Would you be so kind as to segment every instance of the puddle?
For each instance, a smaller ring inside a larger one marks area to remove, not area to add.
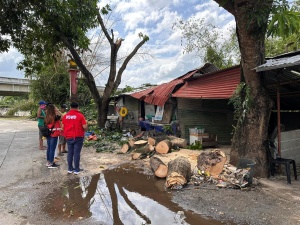
[[[174,225],[178,224],[215,225],[224,224],[218,221],[206,219],[197,214],[183,209],[171,201],[171,193],[164,189],[164,184],[165,180],[157,179],[153,176],[142,174],[132,167],[127,165],[116,169],[104,171],[103,173],[95,175],[91,177],[80,177],[70,180],[59,189],[55,191],[46,197],[47,201],[44,205],[44,210],[48,215],[54,219],[68,221],[72,222],[89,218],[96,219],[101,224],[107,225],[120,224],[142,224],[170,224]]]

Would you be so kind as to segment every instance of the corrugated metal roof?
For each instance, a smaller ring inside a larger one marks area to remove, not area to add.
[[[157,86],[153,88],[150,88],[146,90],[132,94],[130,95],[133,97],[146,102],[147,103],[160,106],[163,106],[168,99],[172,94],[174,90],[177,86],[182,84],[187,80],[197,73],[212,72],[217,70],[218,68],[212,64],[208,63],[205,64],[205,65],[200,68],[190,71],[187,73],[167,83],[162,84]]]
[[[171,95],[173,91],[176,86],[181,84],[184,83],[184,80],[190,77],[199,70],[195,70],[190,72],[186,74],[169,82],[170,83],[165,83],[157,86],[153,88],[148,89],[144,91],[138,92],[131,95],[132,97],[137,98],[146,102],[147,103],[160,106],[163,106],[167,100]]]
[[[240,66],[237,66],[224,70],[198,76],[196,80],[187,81],[183,86],[172,95],[173,97],[190,98],[214,99],[229,99],[232,95],[240,81]]]
[[[265,63],[255,68],[256,72],[259,72],[271,70],[288,67],[299,65],[300,65],[300,55],[296,55],[294,56],[293,56],[281,58],[268,59]]]

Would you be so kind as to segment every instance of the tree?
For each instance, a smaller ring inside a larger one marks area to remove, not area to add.
[[[184,53],[196,52],[196,55],[200,58],[202,58],[204,62],[209,62],[221,69],[230,67],[238,63],[240,56],[238,49],[238,44],[235,32],[235,30],[229,30],[230,36],[224,40],[225,39],[216,26],[215,26],[210,23],[205,23],[204,19],[194,18],[196,17],[192,17],[186,21],[179,20],[173,24],[173,29],[181,31],[182,35],[182,43],[184,46]]]
[[[107,15],[111,10],[108,5],[101,9],[101,14],[97,6],[98,0],[75,0],[71,1],[49,0],[43,1],[31,0],[27,1],[23,0],[13,2],[9,1],[1,2],[1,6],[7,17],[1,27],[1,37],[0,41],[7,44],[11,43],[15,47],[23,54],[25,58],[19,66],[19,69],[24,69],[26,75],[31,75],[36,73],[42,69],[47,63],[51,64],[55,59],[55,54],[59,53],[62,49],[68,49],[72,58],[76,63],[81,72],[84,76],[86,85],[87,85],[94,100],[98,114],[98,126],[103,127],[106,121],[108,105],[110,100],[110,96],[117,88],[121,82],[122,75],[129,62],[145,42],[149,40],[148,36],[139,33],[141,40],[121,64],[119,70],[117,70],[118,52],[124,39],[119,38],[115,39],[113,29],[109,33],[103,20],[102,15]],[[93,28],[95,29],[100,27],[110,46],[110,70],[103,96],[99,96],[94,77],[82,60],[81,55],[89,50],[90,41],[87,36],[87,32]],[[4,35],[10,35],[12,41],[3,39]],[[13,24],[13,29],[8,29],[11,24]],[[2,32],[2,27],[7,28]],[[16,12],[17,16],[11,16]]]
[[[285,35],[299,30],[295,29],[295,26],[299,28],[299,16],[295,17],[296,13],[288,11],[288,2],[284,0],[283,1],[263,0],[252,0],[248,1],[240,0],[213,0],[234,16],[236,23],[236,30],[241,56],[241,73],[245,81],[247,91],[244,95],[244,102],[250,102],[244,112],[244,118],[240,119],[237,125],[233,138],[231,150],[231,163],[237,164],[238,160],[243,157],[253,158],[257,163],[256,168],[256,174],[260,176],[266,176],[267,172],[267,160],[263,143],[267,138],[268,124],[272,106],[272,102],[263,85],[262,76],[255,72],[254,68],[264,63],[265,59],[265,39],[268,28],[269,35]],[[277,25],[275,29],[273,25]],[[271,15],[271,22],[269,19]],[[293,22],[290,20],[296,20]]]

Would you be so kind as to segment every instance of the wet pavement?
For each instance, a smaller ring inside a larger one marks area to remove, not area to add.
[[[85,172],[79,176],[66,174],[67,168],[65,160],[60,160],[61,168],[52,170],[45,167],[45,151],[39,150],[38,145],[38,130],[36,121],[21,120],[9,120],[0,118],[0,220],[0,224],[71,224],[101,224],[105,225],[116,224],[133,224],[175,224],[215,225],[223,223],[217,221],[204,218],[198,214],[180,207],[171,200],[172,193],[164,188],[164,180],[157,179],[152,175],[146,175],[134,167],[127,165],[109,170],[92,173]],[[87,164],[88,171],[99,171],[99,165],[95,168]]]

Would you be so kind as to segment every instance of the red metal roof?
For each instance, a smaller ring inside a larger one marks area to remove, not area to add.
[[[147,103],[160,106],[163,106],[167,100],[171,95],[175,87],[180,84],[184,83],[184,80],[190,77],[199,70],[193,70],[184,75],[177,78],[173,80],[168,83],[165,83],[149,89],[139,92],[134,93],[129,96],[131,96],[140,100],[144,100]]]
[[[236,66],[228,69],[222,70],[215,72],[198,76],[196,80],[186,81],[184,85],[172,95],[173,97],[190,98],[214,99],[229,99],[232,95],[240,81],[240,66]]]

